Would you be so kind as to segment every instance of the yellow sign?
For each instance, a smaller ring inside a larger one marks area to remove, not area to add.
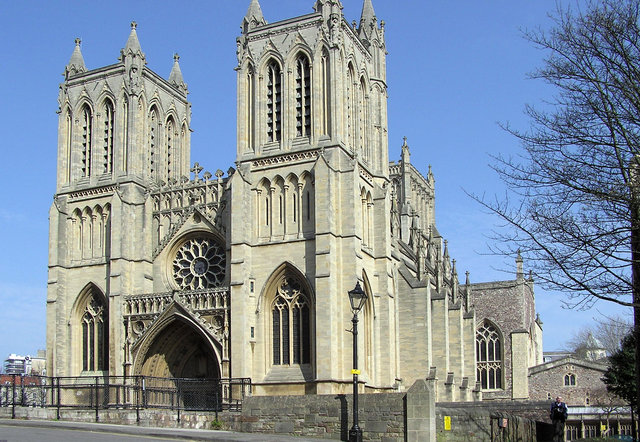
[[[603,432],[603,433],[607,430],[607,426],[605,424],[601,424],[601,432]]]
[[[360,370],[356,369],[352,369],[351,372],[352,375],[360,375],[361,371],[360,373]]]
[[[449,416],[444,416],[444,430],[447,431],[451,431],[451,417]]]

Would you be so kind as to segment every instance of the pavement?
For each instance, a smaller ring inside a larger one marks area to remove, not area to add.
[[[236,441],[261,442],[317,442],[322,439],[253,433],[242,433],[226,431],[171,428],[151,427],[145,427],[130,425],[121,425],[79,422],[11,419],[0,419],[0,425],[35,428],[43,428],[73,430],[94,431],[98,432],[102,431],[117,434],[157,438],[196,441],[213,441],[232,442]]]

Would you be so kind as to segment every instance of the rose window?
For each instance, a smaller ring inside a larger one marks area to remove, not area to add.
[[[226,263],[225,250],[215,241],[211,238],[194,238],[185,242],[178,250],[175,258],[173,262],[173,273],[174,279],[181,289],[189,289],[193,290],[210,288],[222,285],[225,277],[225,271]]]

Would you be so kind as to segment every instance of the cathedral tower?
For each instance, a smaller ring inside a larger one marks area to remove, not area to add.
[[[65,70],[59,96],[58,162],[56,192],[50,214],[49,282],[47,300],[48,327],[47,332],[49,373],[60,375],[78,375],[82,373],[103,372],[122,374],[124,365],[121,347],[123,332],[121,314],[122,294],[152,290],[151,249],[151,226],[149,190],[168,182],[175,182],[189,173],[190,137],[190,105],[187,100],[187,88],[181,75],[177,54],[168,81],[148,69],[137,35],[136,24],[132,22],[130,34],[116,64],[92,70],[86,68],[78,40]]]
[[[238,77],[237,161],[238,171],[232,182],[231,279],[239,284],[232,286],[232,311],[256,312],[233,318],[232,350],[235,376],[252,377],[265,392],[287,381],[291,393],[314,391],[331,393],[341,391],[350,382],[351,338],[345,331],[351,316],[347,294],[359,280],[371,296],[363,315],[365,329],[362,355],[363,378],[373,386],[392,385],[391,359],[373,351],[374,347],[393,348],[391,335],[375,329],[374,315],[393,321],[389,308],[390,274],[389,230],[384,219],[389,211],[388,182],[387,103],[384,26],[378,23],[371,0],[364,1],[359,27],[346,22],[340,0],[317,0],[310,14],[268,24],[258,0],[252,0],[241,25],[242,33],[237,39]]]

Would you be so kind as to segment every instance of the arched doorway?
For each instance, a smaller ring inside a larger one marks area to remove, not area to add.
[[[136,374],[143,376],[144,382],[142,390],[144,404],[154,403],[158,405],[178,405],[191,410],[220,410],[223,398],[220,366],[212,341],[190,321],[180,316],[175,316],[148,339],[152,340],[148,345],[141,348],[139,354],[140,362],[137,366]]]
[[[196,379],[213,378],[217,379],[221,378],[219,361],[210,341],[208,340],[187,321],[176,318],[164,327],[155,337],[145,354],[140,356],[144,358],[138,374],[145,376],[164,378],[189,378]]]

